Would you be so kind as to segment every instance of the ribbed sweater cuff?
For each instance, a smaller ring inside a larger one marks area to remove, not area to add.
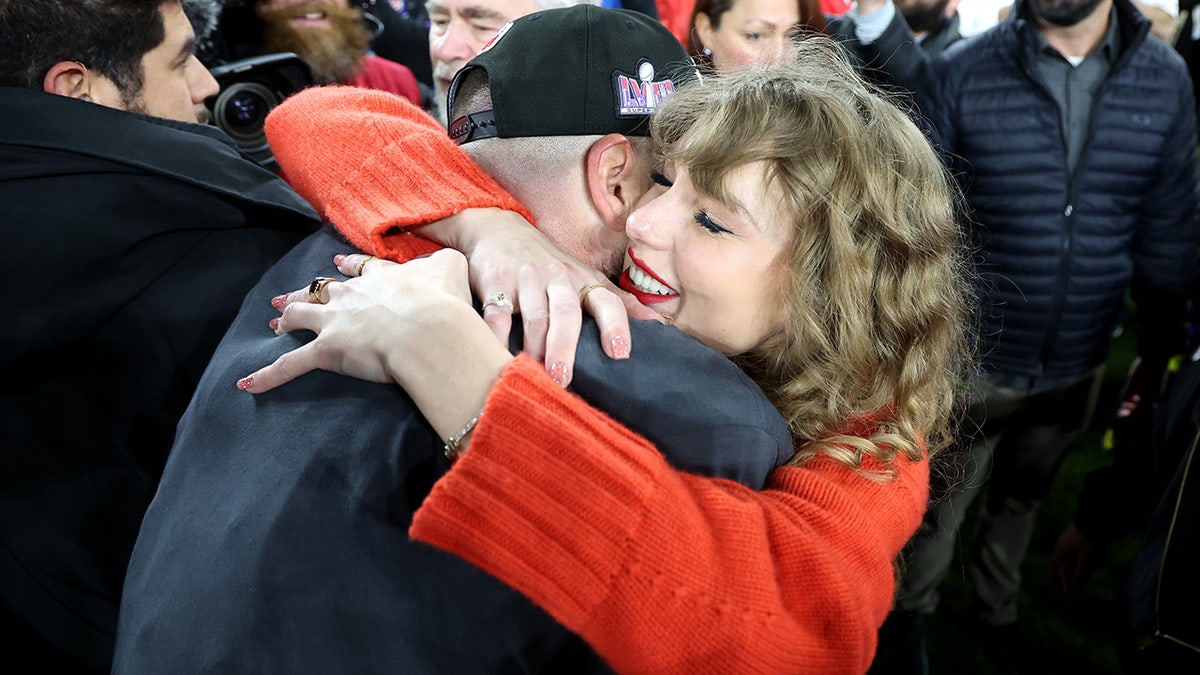
[[[428,114],[398,96],[358,87],[312,87],[290,97],[271,112],[265,128],[275,156],[290,184],[357,247],[379,257],[405,259],[440,248],[401,229],[423,225],[470,208],[496,207],[516,212],[532,222],[531,214],[458,148]]]
[[[538,579],[517,589],[576,631],[608,593],[625,560],[628,535],[638,527],[661,471],[669,470],[653,447],[553,383],[537,362],[519,355],[505,370],[488,399],[468,450],[438,483],[415,516],[410,536],[485,567],[502,580]],[[550,499],[527,500],[532,493],[546,493]]]

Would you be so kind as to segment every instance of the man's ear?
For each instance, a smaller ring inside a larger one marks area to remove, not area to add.
[[[587,152],[585,170],[589,197],[607,226],[615,230],[624,231],[626,218],[632,211],[645,189],[645,178],[639,175],[640,162],[629,140],[623,134],[607,134],[592,144]]]
[[[74,61],[63,61],[57,63],[49,69],[43,80],[43,90],[48,93],[79,99],[90,100],[90,82],[87,68],[81,63]]]

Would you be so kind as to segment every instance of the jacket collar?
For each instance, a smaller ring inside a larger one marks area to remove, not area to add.
[[[938,54],[951,44],[961,39],[961,20],[959,15],[956,11],[951,18],[944,20],[922,40],[922,48],[930,53]]]
[[[97,104],[23,88],[0,87],[0,144],[55,150],[99,158],[175,179],[239,199],[288,210],[320,222],[315,210],[276,175],[240,154],[234,142],[223,132],[211,126],[167,120],[108,108]]]
[[[1118,61],[1120,56],[1132,50],[1149,32],[1150,24],[1134,6],[1130,0],[1113,0],[1113,8],[1115,13],[1118,42],[1114,62]],[[1036,19],[1027,0],[1015,0],[1010,19],[1013,29],[1020,37],[1025,54],[1032,56],[1041,45],[1037,29]]]

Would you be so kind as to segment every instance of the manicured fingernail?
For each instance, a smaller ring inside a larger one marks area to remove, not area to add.
[[[627,359],[630,355],[630,345],[627,337],[619,335],[612,338],[611,343],[611,350],[614,358],[619,359]]]
[[[567,386],[569,374],[568,369],[565,363],[561,361],[556,361],[549,367],[549,374],[553,381],[560,386],[565,387]]]
[[[238,389],[244,391],[248,389],[253,386],[253,376],[248,376],[238,380],[236,385]]]
[[[333,261],[336,266],[340,266],[347,256],[343,254],[339,254],[334,256]]]
[[[269,326],[273,331],[278,330],[279,322],[279,318],[274,318],[269,321]]]
[[[288,295],[284,294],[273,297],[270,304],[277,309],[280,309],[286,305]]]

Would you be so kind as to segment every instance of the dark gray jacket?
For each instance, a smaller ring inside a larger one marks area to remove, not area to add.
[[[330,272],[332,255],[353,250],[327,227],[293,251],[251,292],[213,360],[183,421],[160,489],[144,521],[128,576],[122,608],[115,672],[450,673],[587,672],[606,668],[584,643],[519,594],[461,560],[407,538],[411,515],[448,465],[439,440],[401,389],[316,371],[268,394],[253,396],[234,389],[235,381],[302,343],[304,336],[275,337],[266,324],[277,312],[268,304],[271,296],[306,285],[313,276]],[[769,471],[793,454],[783,420],[749,379],[728,360],[678,330],[650,322],[633,324],[633,358],[611,361],[600,350],[594,324],[585,323],[572,389],[656,443],[677,467],[734,478],[757,489]]]

